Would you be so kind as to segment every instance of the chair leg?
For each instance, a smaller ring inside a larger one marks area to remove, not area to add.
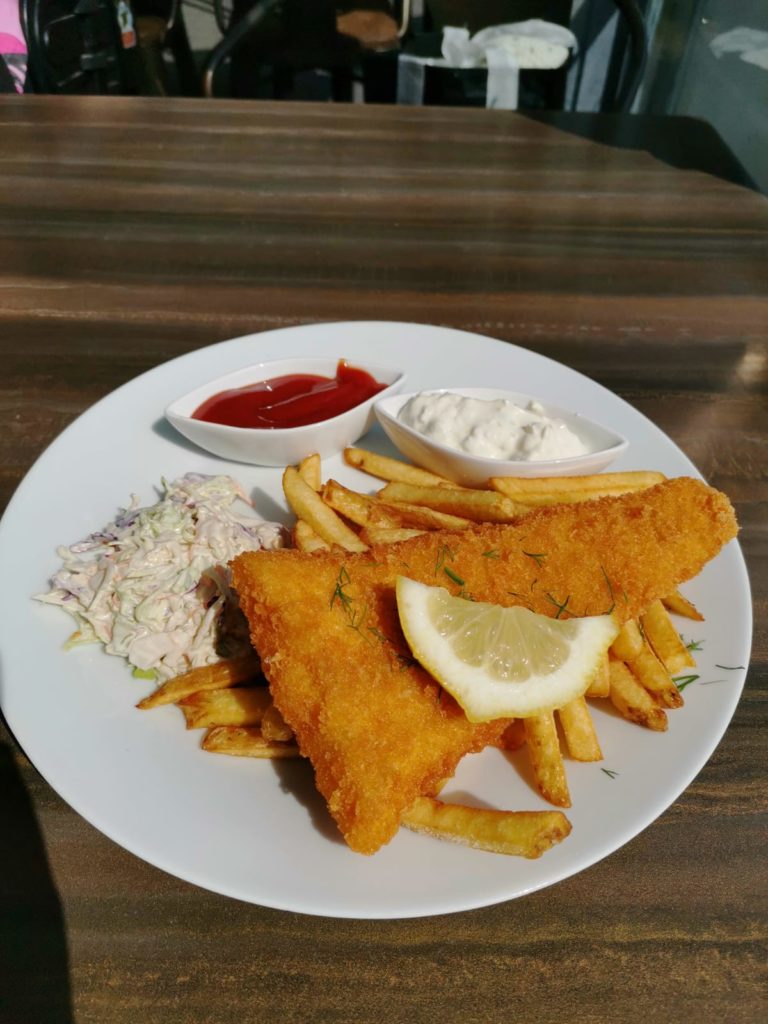
[[[201,75],[195,60],[184,21],[180,4],[178,12],[170,26],[166,37],[165,44],[172,53],[176,67],[178,81],[182,96],[202,96]]]

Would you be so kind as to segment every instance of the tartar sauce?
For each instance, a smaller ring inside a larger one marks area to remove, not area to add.
[[[591,451],[563,420],[548,416],[540,404],[532,400],[525,408],[505,399],[490,400],[471,398],[448,392],[437,393],[421,392],[408,400],[397,415],[399,420],[429,438],[471,455],[503,460],[538,461],[574,457]]]

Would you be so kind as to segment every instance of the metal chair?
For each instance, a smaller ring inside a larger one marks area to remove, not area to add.
[[[27,40],[29,65],[28,86],[32,92],[45,93],[165,95],[170,92],[191,95],[200,95],[199,78],[183,20],[180,0],[115,0],[20,0],[22,26]],[[175,67],[176,81],[171,88],[163,54],[170,50]]]
[[[432,32],[432,39],[413,35],[407,47],[420,55],[439,55],[442,28],[446,25],[466,25],[472,33],[489,25],[524,20],[535,17],[568,26],[571,20],[572,0],[425,0],[426,28]],[[640,4],[635,0],[612,0],[621,18],[613,54],[606,70],[600,110],[606,112],[629,112],[640,85],[647,61],[648,43],[645,22]],[[567,66],[554,72],[523,72],[521,78],[521,106],[531,106],[554,110],[563,108]],[[445,75],[444,87],[455,101],[461,92],[459,80],[463,75],[470,84],[470,93],[475,92],[477,104],[484,102],[484,77],[482,71],[472,70]],[[533,83],[533,89],[524,89],[525,78]],[[430,94],[440,93],[439,83]],[[440,102],[433,98],[427,102]]]
[[[34,93],[73,93],[124,94],[131,91],[133,84],[128,50],[136,45],[135,32],[132,41],[127,32],[121,33],[114,0],[20,0],[21,21],[28,47],[28,85]]]
[[[222,94],[221,82],[225,65],[232,63],[239,82],[249,79],[254,83],[260,74],[268,79],[270,87],[269,95],[278,99],[290,93],[290,79],[302,72],[320,70],[327,72],[332,80],[333,99],[351,99],[351,83],[362,74],[360,66],[367,54],[397,46],[410,4],[403,3],[400,23],[389,17],[392,28],[391,34],[381,33],[381,23],[387,21],[387,13],[381,11],[378,26],[373,17],[366,20],[364,11],[339,13],[331,0],[243,0],[236,3],[232,19],[223,18],[220,0],[214,0],[218,25],[225,30],[224,37],[207,58],[203,73],[203,93],[209,97]],[[238,95],[249,95],[236,86],[228,91]]]

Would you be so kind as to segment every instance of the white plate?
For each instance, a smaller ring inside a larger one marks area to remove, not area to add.
[[[288,519],[280,490],[280,471],[227,463],[187,443],[162,418],[168,402],[204,379],[262,360],[311,355],[378,361],[403,368],[413,389],[508,384],[554,403],[581,410],[627,438],[631,447],[616,469],[655,468],[672,475],[696,473],[689,461],[659,429],[609,391],[563,366],[528,351],[476,335],[424,325],[368,322],[306,326],[263,333],[199,350],[144,374],[89,409],[47,449],[21,484],[0,527],[2,666],[0,697],[9,726],[37,769],[75,810],[123,847],[166,871],[211,890],[265,906],[335,917],[391,918],[437,914],[494,904],[552,884],[595,863],[634,837],[673,802],[707,761],[731,718],[745,678],[751,639],[751,603],[746,571],[738,544],[732,543],[684,590],[706,615],[706,623],[679,622],[686,639],[703,641],[696,681],[685,690],[686,707],[671,714],[668,734],[652,733],[599,709],[594,712],[605,760],[598,764],[567,763],[573,800],[571,837],[536,861],[527,861],[466,849],[401,830],[391,844],[369,859],[352,853],[342,843],[313,787],[306,764],[220,757],[199,751],[199,733],[184,731],[180,713],[173,706],[143,713],[134,709],[147,684],[131,678],[122,661],[93,647],[62,651],[72,621],[60,609],[31,601],[57,566],[56,545],[75,541],[108,522],[134,491],[145,503],[154,499],[157,481],[189,471],[232,471],[252,493],[264,517]],[[548,806],[534,792],[522,758],[510,765],[497,750],[466,758],[447,793],[500,808],[536,809]],[[373,481],[334,458],[326,462],[323,475],[373,491]],[[378,427],[365,440],[370,447],[392,452]]]

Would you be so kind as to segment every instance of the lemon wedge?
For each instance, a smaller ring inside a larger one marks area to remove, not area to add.
[[[471,722],[484,722],[503,717],[528,717],[565,705],[585,692],[610,644],[620,629],[611,614],[562,620],[541,615],[520,607],[506,607],[454,597],[444,588],[425,585],[400,575],[395,586],[401,628],[416,660],[457,700]]]

